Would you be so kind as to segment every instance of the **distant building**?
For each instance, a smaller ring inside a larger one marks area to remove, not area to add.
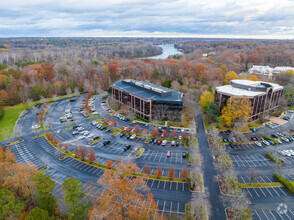
[[[266,76],[270,78],[275,74],[280,74],[289,70],[293,70],[294,72],[294,68],[292,67],[285,67],[287,66],[279,67],[279,66],[274,68],[268,67],[270,66],[265,66],[253,65],[252,68],[250,68],[248,72],[249,74],[262,75]]]
[[[226,104],[228,99],[233,96],[244,96],[250,99],[252,107],[252,111],[251,113],[250,120],[255,120],[259,118],[264,114],[274,111],[278,108],[280,99],[282,95],[283,91],[283,87],[277,84],[259,81],[241,80],[231,80],[230,85],[221,86],[216,88],[215,97],[215,102],[221,112],[221,110]]]
[[[278,74],[283,73],[289,70],[293,70],[294,72],[294,68],[292,67],[288,67],[285,66],[281,67],[275,67],[273,70],[273,74]]]
[[[269,67],[270,66],[265,66],[253,65],[252,68],[250,68],[248,72],[249,72],[249,74],[261,75],[268,76],[270,79],[272,76],[273,72],[273,68]]]
[[[183,101],[183,93],[170,89],[154,84],[148,82],[129,79],[127,80],[119,80],[111,85],[111,98],[112,98],[129,107],[131,111],[144,118],[149,120],[157,118],[158,114],[162,114],[162,119],[170,118],[172,116],[174,120],[181,120]]]

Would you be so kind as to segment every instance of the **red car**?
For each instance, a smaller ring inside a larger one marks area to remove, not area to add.
[[[160,140],[158,140],[157,143],[159,145],[163,142]]]
[[[168,151],[167,153],[167,157],[170,157],[171,155],[171,151]]]

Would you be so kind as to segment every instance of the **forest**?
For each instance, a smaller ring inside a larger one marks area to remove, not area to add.
[[[13,105],[30,100],[37,100],[43,97],[51,97],[55,95],[64,95],[78,89],[80,92],[101,91],[109,88],[110,84],[119,79],[132,78],[139,80],[145,80],[184,92],[187,101],[193,99],[198,100],[202,92],[224,83],[225,75],[231,71],[246,77],[246,71],[253,65],[288,66],[294,66],[294,42],[277,40],[240,40],[170,39],[134,38],[105,38],[43,38],[22,38],[18,39],[0,39],[0,102],[2,106]],[[162,53],[158,44],[173,44],[185,53],[180,56],[176,56],[165,60],[139,59],[143,57]],[[274,81],[286,86],[288,93],[293,90],[293,77],[279,75],[272,79],[265,78],[266,81]]]

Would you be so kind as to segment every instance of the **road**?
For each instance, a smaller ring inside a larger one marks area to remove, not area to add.
[[[197,135],[200,152],[203,158],[203,164],[204,162],[203,171],[204,184],[206,193],[208,193],[208,198],[211,204],[211,219],[225,219],[225,214],[223,205],[221,201],[220,200],[220,192],[218,184],[216,177],[218,174],[218,170],[214,167],[212,159],[210,152],[208,141],[208,136],[205,132],[205,129],[202,117],[200,108],[198,106],[194,112],[195,121],[197,126]]]

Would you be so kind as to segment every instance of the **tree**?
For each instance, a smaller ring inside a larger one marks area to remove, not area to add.
[[[7,164],[3,167],[1,168],[2,164],[0,167],[1,170],[0,175],[2,175],[2,178],[0,178],[0,181],[3,181],[3,186],[7,188],[13,192],[14,194],[23,199],[27,199],[29,203],[30,202],[32,201],[32,192],[34,188],[35,184],[35,183],[32,179],[32,178],[36,173],[37,168],[36,166],[31,164],[32,163],[25,164],[21,163],[15,164],[17,163],[10,163],[12,164]]]
[[[15,197],[12,192],[5,188],[4,187],[0,187],[0,219],[17,219],[17,217],[19,217],[23,211],[25,207],[25,204]]]
[[[113,128],[116,127],[117,123],[115,119],[111,118],[109,121],[108,125]]]
[[[3,147],[0,147],[0,163],[5,163],[3,162],[11,163],[15,163],[15,155],[8,150],[7,149],[5,146],[1,146]]]
[[[172,166],[171,165],[167,171],[167,173],[171,181],[176,175],[176,172],[174,167]]]
[[[80,146],[80,148],[79,152],[80,156],[84,162],[85,157],[88,157],[89,153],[89,152],[86,146]]]
[[[261,176],[261,172],[260,171],[255,169],[256,168],[250,168],[249,173],[248,175],[250,180],[250,184],[252,184],[256,178],[259,178],[257,177]]]
[[[142,128],[138,125],[135,125],[133,131],[134,133],[139,134],[141,129]]]
[[[126,130],[127,132],[131,132],[132,129],[129,125]]]
[[[207,107],[208,107],[209,103],[214,101],[214,97],[212,92],[206,91],[205,91],[201,94],[199,104],[201,107],[202,111],[206,111]]]
[[[252,113],[251,101],[246,97],[239,97],[233,96],[228,99],[227,104],[224,108],[223,106],[221,118],[225,122],[227,126],[232,127],[232,122],[237,119],[242,117],[247,121],[250,117],[251,111]]]
[[[159,136],[159,132],[158,129],[154,129],[152,132],[152,136],[154,137],[158,137]]]
[[[213,102],[210,102],[206,109],[206,113],[207,115],[209,120],[213,122],[216,122],[218,117],[219,117],[220,113],[218,108],[216,104],[212,101]]]
[[[151,173],[151,169],[149,165],[147,164],[145,164],[143,168],[143,172],[146,174],[150,174]]]
[[[168,137],[168,134],[164,128],[163,133],[163,138],[164,138]]]
[[[96,160],[95,152],[94,148],[90,148],[89,152],[88,159],[89,160],[91,164]]]
[[[49,218],[48,211],[42,209],[38,207],[36,207],[31,210],[29,215],[24,219],[27,220],[54,220],[54,217]]]
[[[187,178],[189,174],[188,170],[187,170],[186,166],[183,166],[182,170],[180,171],[180,175],[183,181],[185,181]]]
[[[148,133],[147,129],[145,129],[142,131],[142,135],[146,138]]]
[[[81,202],[79,202],[80,199],[85,196],[85,194],[81,181],[74,178],[69,178],[63,182],[62,185],[62,190],[64,193],[64,203],[67,207],[67,211],[70,219],[81,219],[86,217],[88,208],[87,204],[85,204]]]
[[[230,84],[230,81],[235,79],[239,79],[238,75],[233,71],[230,71],[226,73],[225,77],[223,82],[225,85]]]
[[[150,191],[143,178],[129,178],[130,173],[139,173],[139,168],[133,163],[129,162],[120,164],[117,168],[119,172],[113,172],[109,170],[106,170],[103,176],[98,180],[98,184],[104,185],[102,193],[97,197],[97,205],[94,206],[93,210],[90,211],[89,216],[89,220],[96,219],[157,219],[158,215],[156,211],[157,210],[157,206],[155,202],[151,193],[144,195],[138,192],[146,192]]]
[[[46,175],[43,173],[38,173],[33,177],[33,181],[36,183],[36,187],[35,189],[37,193],[37,201],[39,208],[40,208],[48,212],[50,216],[56,215],[55,214],[56,209],[57,207],[57,202],[55,197],[51,194],[55,187],[55,183],[52,179],[50,175]]]
[[[162,170],[159,166],[158,164],[157,167],[155,171],[154,170],[154,175],[159,179],[162,175]]]
[[[184,142],[187,138],[187,136],[186,132],[182,132],[181,134],[181,138]]]
[[[177,132],[175,131],[171,131],[170,136],[170,138],[175,139],[173,138],[177,137]]]
[[[113,163],[113,161],[112,160],[108,160],[106,164],[106,165],[108,168],[109,169],[112,167]]]

